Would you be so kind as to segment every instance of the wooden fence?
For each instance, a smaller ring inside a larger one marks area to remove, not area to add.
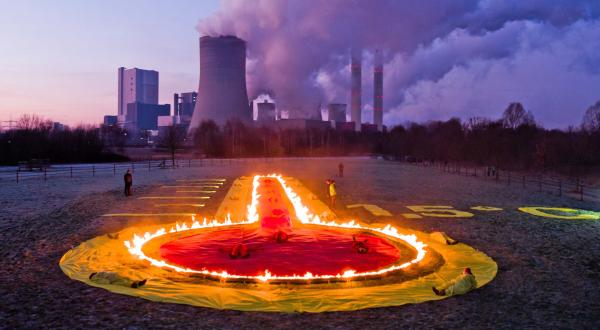
[[[509,185],[518,185],[525,189],[531,189],[540,192],[545,192],[561,196],[567,196],[575,198],[581,201],[587,200],[592,201],[596,201],[600,200],[600,188],[586,184],[577,178],[572,179],[564,178],[555,178],[539,175],[528,175],[517,172],[499,169],[487,166],[468,166],[460,164],[452,164],[421,162],[407,162],[416,166],[433,167],[445,173],[482,178],[488,180],[501,184]]]
[[[158,171],[168,169],[174,169],[194,167],[221,166],[228,166],[262,162],[263,163],[272,162],[274,158],[239,158],[235,159],[196,159],[176,160],[174,166],[172,160],[155,160],[131,162],[97,164],[57,165],[42,168],[38,170],[24,170],[21,168],[0,170],[0,183],[5,182],[19,183],[28,180],[35,180],[46,181],[55,178],[67,178],[90,177],[105,175],[123,175],[128,169],[135,173],[141,171]]]

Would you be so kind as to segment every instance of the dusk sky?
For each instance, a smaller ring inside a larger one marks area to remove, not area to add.
[[[117,68],[121,66],[159,70],[160,80],[159,102],[172,104],[172,93],[196,90],[198,85],[198,33],[195,28],[198,20],[213,13],[218,7],[218,1],[177,1],[113,0],[91,1],[65,0],[52,1],[34,0],[13,1],[1,0],[0,16],[0,120],[14,119],[24,113],[36,113],[51,119],[73,125],[81,123],[92,124],[100,123],[104,114],[117,114]]]
[[[364,121],[371,121],[372,83],[372,51],[377,48],[384,51],[384,123],[390,125],[412,121],[444,120],[456,115],[464,119],[475,116],[497,118],[511,101],[521,101],[540,123],[549,128],[578,125],[586,108],[600,99],[600,3],[594,0],[518,0],[362,1],[343,0],[267,1],[71,1],[3,1],[0,17],[0,120],[14,119],[24,113],[36,113],[68,124],[99,123],[103,114],[117,114],[117,69],[120,65],[160,71],[160,103],[171,103],[173,93],[195,90],[198,85],[198,37],[202,34],[234,34],[248,41],[248,84],[251,97],[266,91],[273,93],[281,108],[312,107],[330,102],[349,102],[349,79],[348,56],[351,47],[364,48],[363,82]]]

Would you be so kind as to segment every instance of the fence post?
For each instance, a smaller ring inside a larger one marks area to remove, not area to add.
[[[562,181],[559,181],[559,194],[557,195],[562,196]]]
[[[151,162],[149,159],[148,164],[148,171],[151,171]]]
[[[17,168],[16,175],[16,183],[19,183],[19,174],[20,170],[18,169]]]
[[[73,176],[73,169],[71,165],[70,167],[70,178],[74,177]]]
[[[113,175],[116,175],[116,165],[117,164],[113,163]]]
[[[47,179],[47,170],[48,169],[44,168],[44,181],[48,180]]]
[[[94,177],[95,175],[95,165],[93,165],[92,168],[92,173]]]

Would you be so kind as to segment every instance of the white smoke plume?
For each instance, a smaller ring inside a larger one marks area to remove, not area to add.
[[[380,48],[384,55],[384,121],[388,126],[408,121],[444,120],[454,116],[465,118],[473,116],[497,117],[510,102],[519,101],[535,114],[537,120],[549,127],[561,127],[578,124],[586,108],[600,98],[600,19],[600,0],[442,0],[438,1],[366,0],[223,0],[220,12],[198,23],[200,35],[236,35],[248,42],[248,85],[250,96],[255,97],[264,92],[273,95],[281,109],[310,109],[329,102],[349,103],[349,49],[363,48],[363,121],[372,121],[369,111],[372,107],[372,52]]]

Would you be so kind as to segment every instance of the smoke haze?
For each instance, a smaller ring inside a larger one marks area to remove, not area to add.
[[[381,49],[384,56],[384,122],[387,126],[410,121],[444,120],[454,116],[465,118],[476,116],[498,117],[510,102],[519,101],[545,126],[562,128],[579,124],[586,108],[600,99],[600,2],[591,0],[478,0],[403,1],[395,0],[361,1],[357,0],[262,0],[258,1],[224,0],[218,13],[198,23],[200,35],[235,35],[248,41],[248,67],[247,72],[249,96],[253,98],[265,92],[274,96],[280,109],[307,109],[331,102],[350,103],[350,49],[363,49],[363,122],[372,122],[372,75],[373,51]]]

